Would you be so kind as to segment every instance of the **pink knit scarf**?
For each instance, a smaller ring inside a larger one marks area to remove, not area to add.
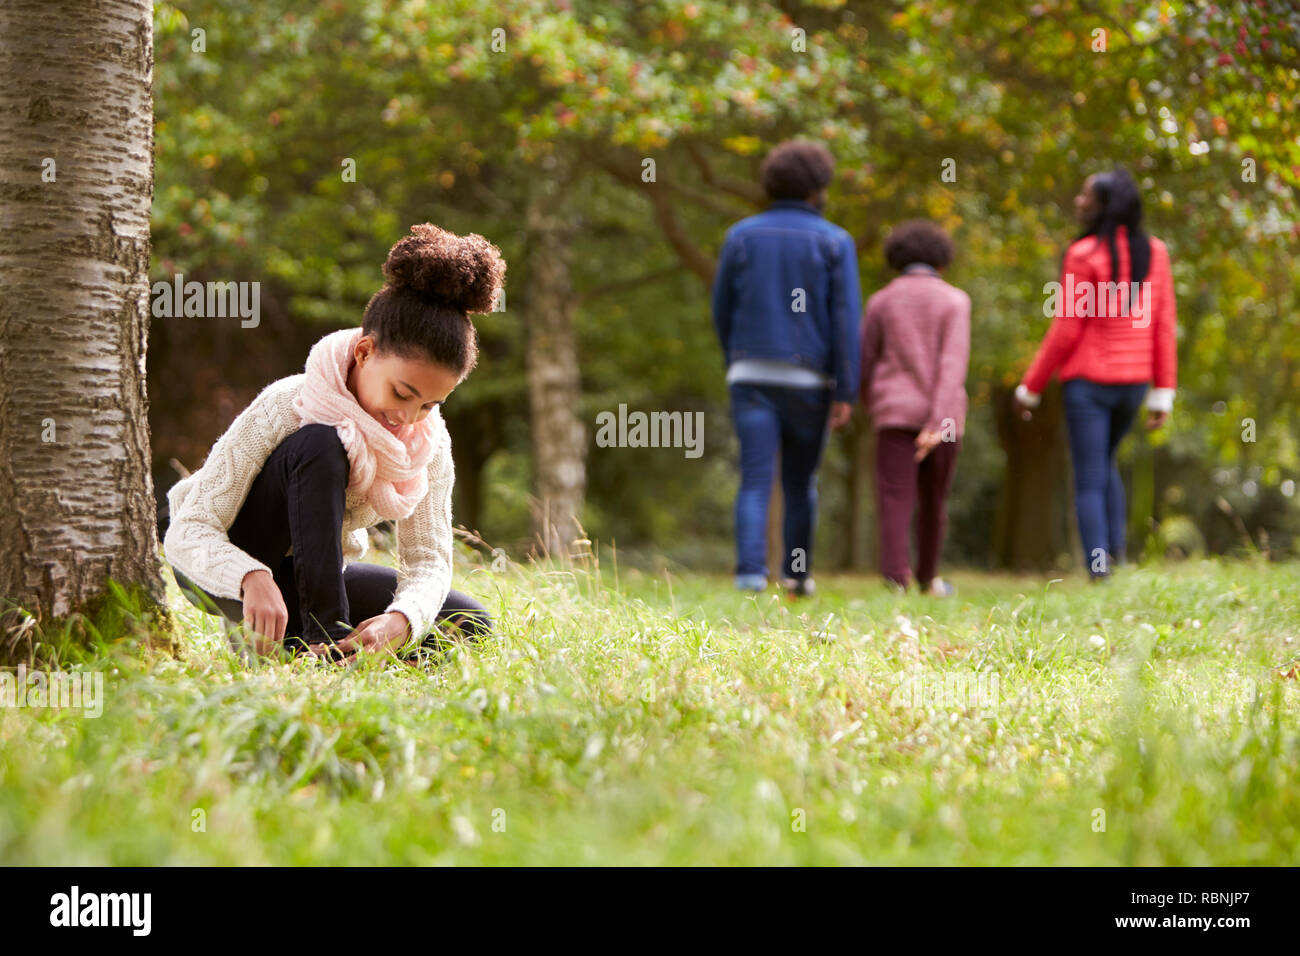
[[[306,377],[294,402],[301,424],[320,423],[335,426],[351,463],[348,490],[361,495],[381,517],[395,519],[408,517],[427,493],[427,466],[434,452],[432,414],[418,423],[399,427],[396,435],[363,409],[347,386],[347,377],[353,361],[355,346],[363,334],[360,328],[340,330],[323,336],[310,350],[305,367]]]

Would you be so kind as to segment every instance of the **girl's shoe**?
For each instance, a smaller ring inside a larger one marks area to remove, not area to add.
[[[936,577],[932,579],[928,586],[924,589],[924,593],[934,596],[941,597],[950,597],[955,595],[956,589],[951,583],[941,578]]]
[[[766,589],[767,585],[767,580],[766,576],[759,574],[739,574],[735,576],[734,583],[735,588],[739,590],[760,592]]]

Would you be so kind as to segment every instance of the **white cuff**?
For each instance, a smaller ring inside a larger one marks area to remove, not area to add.
[[[1030,408],[1037,408],[1041,401],[1041,394],[1029,391],[1023,383],[1016,386],[1015,398],[1023,405]]]
[[[1172,411],[1175,389],[1171,388],[1153,388],[1148,393],[1145,403],[1149,411],[1171,413]]]
[[[425,620],[423,610],[414,602],[408,599],[399,600],[395,598],[383,613],[389,613],[398,612],[403,614],[407,620],[410,627],[409,637],[418,643],[431,632],[433,624]]]

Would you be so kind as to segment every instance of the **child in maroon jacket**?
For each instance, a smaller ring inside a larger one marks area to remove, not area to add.
[[[917,563],[915,576],[924,592],[945,596],[953,593],[952,585],[936,576],[946,525],[946,504],[963,432],[967,401],[965,390],[970,342],[970,300],[967,294],[944,281],[939,274],[950,262],[953,250],[950,238],[932,222],[906,221],[891,232],[883,247],[888,264],[902,273],[868,300],[861,326],[861,364],[860,395],[876,427],[876,488],[881,570],[885,579],[905,590],[913,580],[909,559],[909,527],[916,510]]]

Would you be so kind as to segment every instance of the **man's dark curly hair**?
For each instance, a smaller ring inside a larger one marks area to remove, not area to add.
[[[927,220],[909,220],[895,227],[884,242],[884,253],[887,263],[894,269],[901,271],[909,265],[916,263],[924,263],[941,270],[951,262],[954,250],[953,241],[939,226]]]
[[[765,158],[760,169],[760,180],[769,200],[793,199],[802,201],[831,184],[835,163],[829,151],[822,145],[808,141],[792,140],[781,143],[772,149]]]
[[[382,269],[387,281],[371,298],[364,311],[363,333],[375,335],[375,350],[398,354],[405,358],[427,358],[465,378],[477,362],[477,333],[468,315],[491,310],[498,290],[503,285],[506,266],[497,247],[479,234],[457,235],[429,223],[412,225],[410,234],[393,245]]]

